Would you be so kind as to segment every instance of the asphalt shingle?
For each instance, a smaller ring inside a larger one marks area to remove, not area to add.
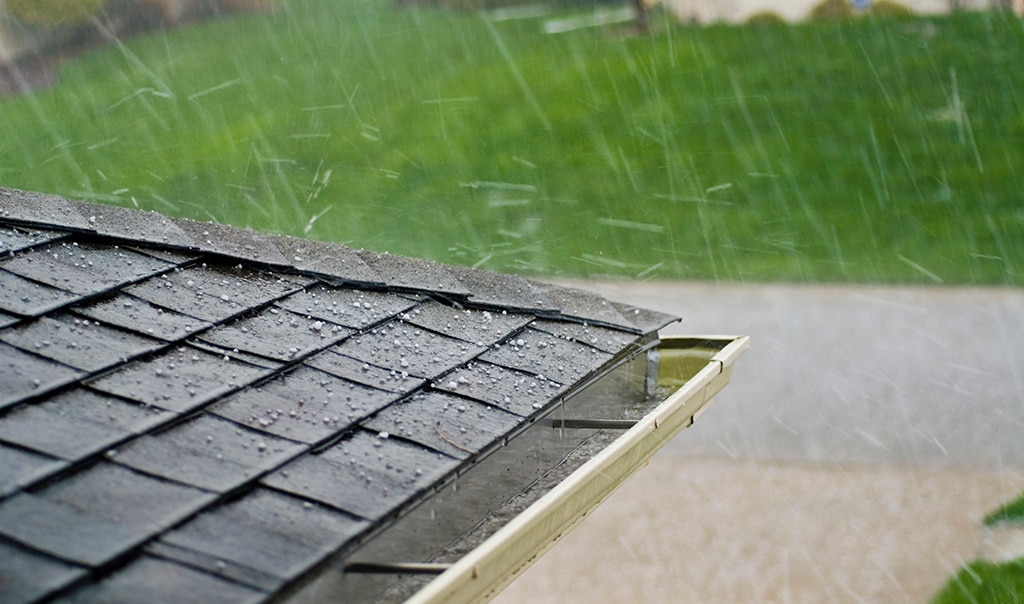
[[[642,350],[670,317],[527,279],[130,210],[0,188],[0,593],[6,602],[53,598],[71,602],[268,600],[313,578],[330,560],[349,555],[454,477],[462,474],[594,375]]]

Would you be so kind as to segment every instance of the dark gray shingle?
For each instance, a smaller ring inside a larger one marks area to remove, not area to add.
[[[669,318],[578,291],[511,276],[142,212],[0,189],[0,524],[0,581],[14,573],[32,576],[9,584],[18,598],[55,597],[71,602],[144,601],[241,601],[270,599],[307,581],[330,560],[351,555],[370,536],[382,534],[429,495],[471,468],[588,379],[641,350]]]

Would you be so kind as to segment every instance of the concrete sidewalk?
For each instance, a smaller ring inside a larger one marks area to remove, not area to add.
[[[684,432],[558,546],[501,595],[498,602],[814,602],[829,601],[924,602],[964,562],[975,557],[981,542],[980,518],[1024,489],[1024,448],[1019,445],[1024,418],[1024,291],[1004,289],[613,283],[573,283],[615,299],[678,314],[685,320],[666,331],[681,334],[722,333],[751,335],[751,349],[738,360],[732,382],[695,426]]]

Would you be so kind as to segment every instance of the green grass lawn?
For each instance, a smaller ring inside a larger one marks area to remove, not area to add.
[[[540,19],[493,22],[478,14],[396,9],[384,0],[290,0],[278,14],[234,18],[132,39],[65,64],[58,87],[28,97],[0,99],[0,184],[240,225],[503,271],[545,275],[618,275],[634,278],[1005,284],[1024,284],[1024,170],[1024,27],[1011,16],[994,12],[900,20],[869,19],[800,25],[687,27],[662,21],[651,37],[632,37],[613,27],[544,36]]]

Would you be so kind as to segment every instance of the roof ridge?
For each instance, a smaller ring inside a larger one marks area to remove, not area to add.
[[[165,247],[183,251],[206,253],[318,278],[333,283],[375,289],[424,293],[453,301],[486,307],[526,312],[615,328],[639,334],[651,333],[679,319],[673,316],[614,303],[597,294],[513,275],[442,264],[434,261],[347,247],[343,244],[304,239],[215,223],[170,217],[156,212],[70,200],[59,196],[0,187],[0,217],[10,222],[35,228],[65,230],[142,247]]]

